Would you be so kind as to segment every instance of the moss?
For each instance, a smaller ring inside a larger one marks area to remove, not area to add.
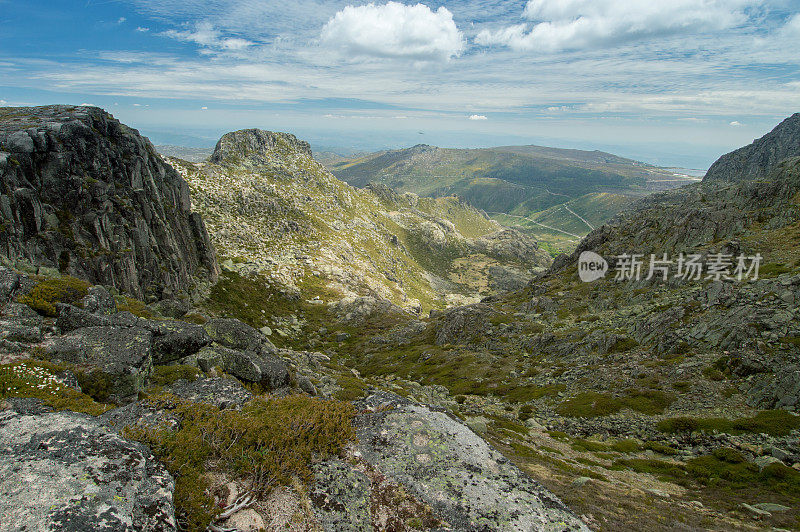
[[[56,375],[69,368],[65,365],[55,364],[48,362],[29,359],[24,359],[10,364],[0,365],[0,400],[13,397],[38,399],[55,410],[68,410],[85,413],[92,415],[98,415],[113,407],[97,402],[88,395],[65,385],[57,379]]]
[[[763,433],[775,436],[784,436],[789,434],[800,427],[800,416],[793,415],[783,410],[770,410],[760,412],[754,416],[732,420],[724,418],[698,418],[684,417],[664,419],[656,425],[661,432],[671,433],[690,432],[694,431],[721,432],[733,434],[750,433]]]
[[[107,402],[114,384],[112,377],[108,374],[98,369],[91,370],[79,370],[75,372],[78,383],[82,391],[97,401],[102,402]]]
[[[604,416],[616,413],[626,407],[646,414],[652,415],[660,413],[675,400],[674,396],[657,390],[643,390],[634,389],[626,391],[625,396],[615,397],[609,394],[594,392],[586,392],[578,395],[562,403],[558,408],[559,414],[569,417],[595,417]]]
[[[117,298],[117,307],[118,311],[126,311],[131,313],[138,317],[148,319],[154,319],[155,315],[145,303],[137,299],[125,296],[121,296]]]
[[[341,401],[352,401],[364,397],[366,393],[367,387],[363,381],[354,376],[344,374],[346,375],[337,375],[336,378],[337,384],[342,388],[335,393],[335,398]]]
[[[678,451],[672,447],[655,441],[650,441],[644,443],[644,448],[663,455],[670,456],[678,455]]]
[[[167,366],[156,366],[151,377],[151,384],[158,386],[168,386],[181,379],[193,382],[203,374],[198,368],[193,366],[176,364]]]
[[[313,458],[340,454],[343,446],[355,438],[352,422],[355,412],[351,404],[333,400],[323,400],[300,395],[281,398],[256,397],[239,410],[221,410],[211,405],[190,402],[168,394],[162,394],[146,400],[154,408],[169,410],[181,420],[179,428],[159,427],[128,427],[123,430],[124,435],[149,445],[155,455],[165,464],[176,480],[175,499],[176,513],[188,530],[203,531],[220,511],[207,494],[209,486],[204,474],[211,465],[233,478],[242,481],[257,495],[263,496],[275,485],[287,485],[296,477],[307,482],[312,478],[310,466]]]
[[[91,283],[69,276],[60,278],[40,280],[30,293],[18,298],[19,302],[27,305],[42,315],[52,317],[56,316],[55,303],[63,303],[76,304],[87,295]]]

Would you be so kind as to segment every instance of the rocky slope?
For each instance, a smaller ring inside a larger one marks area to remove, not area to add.
[[[322,284],[328,293],[318,293],[322,302],[367,296],[387,300],[403,308],[419,311],[525,284],[537,269],[550,264],[550,257],[530,238],[488,220],[486,215],[455,198],[427,199],[411,194],[396,194],[383,186],[361,191],[338,180],[313,159],[309,145],[291,135],[257,130],[244,130],[223,135],[208,163],[195,164],[171,160],[190,184],[197,209],[202,213],[228,270],[263,274],[273,283],[299,295]]]
[[[723,156],[710,167],[704,179],[706,181],[732,181],[749,180],[765,178],[771,169],[786,158],[800,156],[800,113],[796,113],[786,119],[766,135],[747,146],[743,147]]]
[[[0,250],[7,263],[48,268],[118,288],[137,297],[167,298],[192,287],[196,277],[212,282],[219,271],[202,218],[191,210],[190,190],[185,181],[159,157],[150,142],[100,109],[89,107],[48,106],[28,108],[0,108],[0,208],[4,222],[0,234]]]

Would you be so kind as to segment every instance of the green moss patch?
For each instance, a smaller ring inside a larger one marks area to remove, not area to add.
[[[52,317],[56,317],[56,303],[63,303],[76,304],[87,295],[91,283],[72,277],[63,277],[61,278],[41,280],[29,293],[19,298],[18,302],[27,305],[42,315]]]
[[[616,413],[626,407],[636,411],[651,415],[660,413],[676,399],[673,395],[657,390],[643,390],[633,389],[626,391],[624,396],[616,397],[606,393],[588,392],[580,394],[562,403],[558,409],[559,414],[569,417],[595,417],[604,416]]]
[[[658,423],[658,427],[662,432],[673,433],[700,431],[710,432],[714,431],[732,434],[753,433],[763,433],[775,436],[785,436],[800,427],[800,416],[795,416],[784,410],[768,410],[760,412],[752,417],[731,420],[724,418],[702,418],[682,417],[665,419]]]

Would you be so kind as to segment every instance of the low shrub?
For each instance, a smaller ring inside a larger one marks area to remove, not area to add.
[[[176,364],[177,365],[160,366],[156,366],[150,380],[152,385],[159,386],[168,386],[181,379],[193,382],[203,374],[198,368],[193,366]]]
[[[67,277],[41,280],[29,293],[18,298],[18,302],[27,305],[44,316],[53,317],[57,315],[55,303],[63,303],[76,304],[87,295],[91,283],[72,277]]]

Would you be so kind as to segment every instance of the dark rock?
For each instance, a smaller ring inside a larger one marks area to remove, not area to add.
[[[467,344],[478,338],[483,338],[490,327],[489,318],[493,311],[484,304],[477,304],[464,307],[458,307],[444,311],[438,326],[435,340],[436,345],[455,344]]]
[[[123,312],[118,312],[112,316],[112,325],[120,327],[132,327],[137,325],[139,318],[130,312],[128,311],[121,311]]]
[[[97,285],[89,287],[87,296],[84,297],[82,301],[83,309],[91,313],[102,315],[110,315],[117,312],[116,302],[112,295],[102,286]]]
[[[172,298],[164,299],[153,304],[152,306],[157,312],[163,316],[177,319],[182,317],[190,310],[190,306],[187,300]]]
[[[201,326],[182,322],[164,322],[164,326],[152,332],[156,334],[153,344],[153,355],[155,364],[166,364],[196,353],[202,348],[211,343],[212,339]]]
[[[297,139],[294,135],[254,129],[248,129],[227,133],[219,140],[209,161],[216,164],[224,163],[243,164],[248,163],[259,166],[269,162],[271,158],[289,153],[301,153],[311,156],[311,148],[308,143]]]
[[[145,329],[133,327],[122,328],[101,326],[76,329],[69,334],[55,339],[46,347],[47,351],[53,358],[78,364],[86,364],[97,368],[113,377],[112,392],[116,400],[123,402],[135,399],[139,391],[143,389],[147,379],[152,371],[152,333]]]
[[[107,316],[93,314],[87,311],[69,304],[56,303],[56,308],[58,313],[58,317],[56,321],[56,327],[64,334],[79,328],[99,326],[110,326],[112,322],[111,318]]]
[[[208,334],[218,343],[231,349],[252,351],[258,353],[274,353],[276,349],[269,339],[262,333],[256,329],[236,319],[230,318],[217,318],[209,321],[203,325]]]
[[[211,404],[220,408],[228,408],[241,406],[252,398],[252,394],[236,379],[229,377],[198,379],[194,381],[179,380],[169,387],[169,391],[178,396],[193,402],[201,402]]]
[[[195,356],[197,364],[202,370],[207,371],[216,366],[220,366],[226,372],[244,381],[258,383],[270,390],[274,390],[288,385],[290,377],[287,363],[276,356],[259,354],[251,351],[243,351],[232,349],[217,344],[213,344],[200,350]]]
[[[0,413],[0,489],[0,513],[3,517],[2,530],[53,530],[66,531],[111,530],[115,531],[142,530],[164,532],[176,530],[173,501],[174,482],[164,465],[157,461],[146,446],[126,440],[102,427],[97,419],[87,415],[65,412],[23,415],[7,411]]]
[[[10,228],[0,234],[0,246],[10,261],[25,261],[38,266],[46,266],[98,284],[108,285],[141,299],[147,295],[159,297],[164,291],[188,290],[195,275],[214,281],[219,270],[202,219],[190,210],[191,205],[188,185],[173,168],[162,160],[149,141],[102,110],[94,107],[47,106],[24,108],[5,108],[0,122],[0,144],[9,155],[0,159],[0,213]],[[103,252],[85,254],[86,249]]]
[[[0,304],[6,303],[12,300],[16,292],[20,286],[20,274],[6,267],[0,267]]]

